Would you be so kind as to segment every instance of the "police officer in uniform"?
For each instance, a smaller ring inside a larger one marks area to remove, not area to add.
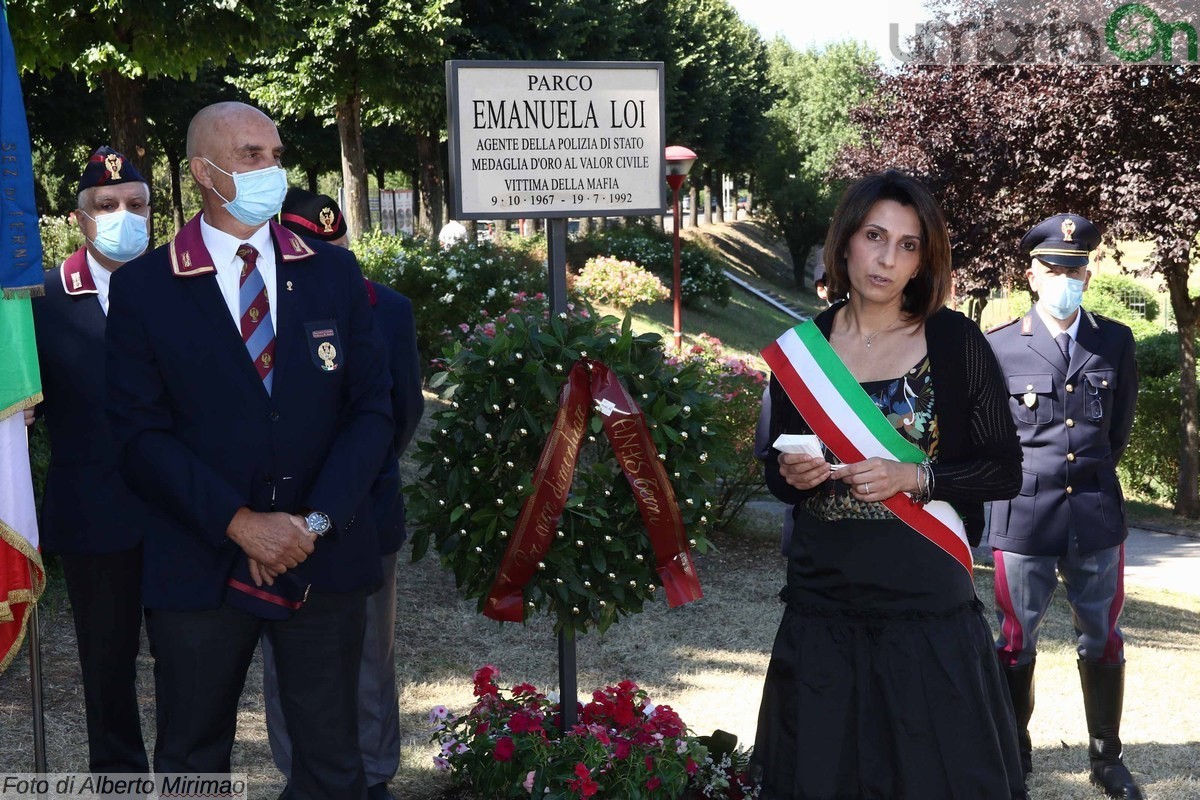
[[[1009,685],[1020,732],[1025,773],[1032,772],[1028,723],[1034,707],[1034,673],[1038,633],[1060,576],[1065,584],[1078,638],[1079,668],[1089,735],[1091,780],[1113,798],[1142,798],[1141,792],[1123,761],[1119,734],[1124,684],[1123,636],[1117,624],[1123,604],[1124,541],[1127,535],[1123,497],[1115,469],[1127,445],[1133,422],[1138,383],[1132,333],[1127,326],[1079,307],[1089,281],[1089,254],[1100,242],[1100,233],[1092,223],[1078,215],[1064,214],[1045,219],[1026,234],[1020,246],[1030,261],[1027,277],[1038,302],[1024,317],[990,331],[987,337],[1004,372],[1012,411],[1023,447],[1023,484],[1017,498],[992,504],[988,539],[996,559],[995,591],[999,631],[997,651]]]

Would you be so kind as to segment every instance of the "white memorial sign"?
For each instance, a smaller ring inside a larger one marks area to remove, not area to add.
[[[666,203],[663,163],[665,130],[662,62],[548,62],[448,61],[447,70],[452,217],[459,219],[552,218],[594,216],[628,216],[661,213]]]

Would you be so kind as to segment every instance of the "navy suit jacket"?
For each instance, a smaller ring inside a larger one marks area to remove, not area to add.
[[[217,286],[215,266],[202,241],[197,214],[171,242],[125,266],[113,275],[107,337],[108,413],[117,443],[121,470],[133,490],[166,513],[171,523],[149,533],[145,539],[143,596],[146,607],[193,610],[219,607],[225,581],[241,549],[225,536],[228,525],[240,507],[298,513],[310,508],[329,513],[335,526],[298,570],[316,591],[340,592],[374,588],[380,582],[379,545],[367,495],[393,436],[385,355],[354,255],[341,248],[305,241],[271,222],[277,268],[276,291],[270,296],[277,329],[272,395],[267,393]],[[336,368],[329,369],[316,349],[332,343]]]
[[[411,302],[407,297],[384,285],[368,281],[368,294],[388,355],[389,372],[392,380],[391,399],[395,430],[393,446],[385,458],[384,466],[372,486],[371,496],[382,555],[394,553],[401,547],[406,538],[404,497],[400,490],[401,481],[398,460],[412,440],[423,413],[424,405],[420,361],[416,343],[415,321]]]
[[[136,546],[151,523],[150,510],[127,486],[118,473],[117,450],[105,412],[105,320],[83,247],[67,259],[60,268],[45,272],[45,296],[32,300],[44,400],[37,409],[48,427],[51,452],[40,519],[41,545],[48,552],[88,555],[124,551]]]
[[[1132,330],[1119,322],[1083,311],[1069,365],[1064,365],[1061,351],[1034,308],[1022,319],[988,332],[987,338],[1006,377],[1010,408],[1023,449],[1023,479],[1020,494],[1011,500],[992,503],[988,542],[993,548],[1029,555],[1065,555],[1069,538],[1073,537],[1083,555],[1120,544],[1127,536],[1123,495],[1115,469],[1128,443],[1134,419],[1138,381]]]

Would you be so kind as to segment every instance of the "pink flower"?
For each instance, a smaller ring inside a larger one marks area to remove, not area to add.
[[[530,770],[527,774],[526,778],[522,785],[526,792],[532,794],[535,777],[535,771]]]
[[[494,760],[501,762],[506,762],[511,760],[515,751],[515,744],[511,737],[504,736],[498,739],[495,746],[494,753]]]
[[[439,771],[449,771],[450,767],[450,763],[447,759],[437,756],[433,758],[435,766]]]
[[[431,724],[435,724],[447,718],[449,712],[445,705],[440,705],[433,707],[429,713],[429,721]]]

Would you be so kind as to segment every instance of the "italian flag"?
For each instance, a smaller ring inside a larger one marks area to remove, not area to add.
[[[809,321],[786,332],[761,352],[781,386],[813,431],[841,462],[852,463],[875,457],[910,463],[922,463],[925,454],[900,434],[879,410],[832,349],[815,322]],[[972,556],[961,517],[948,502],[934,501],[921,505],[913,503],[908,493],[898,493],[882,503],[897,517],[958,561],[968,572],[972,572]]]
[[[0,674],[4,671],[16,656],[25,634],[30,604],[37,600],[45,586],[45,574],[38,546],[38,534],[27,437],[22,411],[42,400],[30,298],[0,299],[0,476]]]

